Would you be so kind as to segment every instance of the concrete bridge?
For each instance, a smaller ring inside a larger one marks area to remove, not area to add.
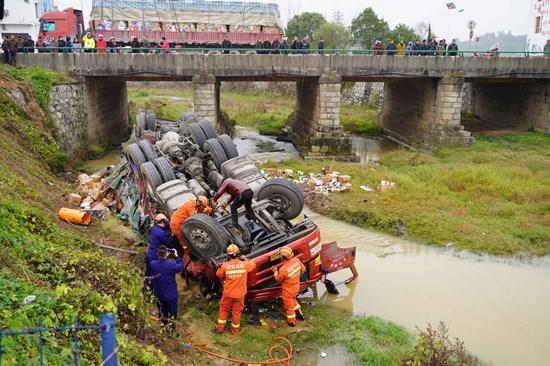
[[[542,58],[501,58],[486,59],[470,57],[414,57],[351,55],[304,55],[164,54],[78,54],[44,53],[21,55],[19,62],[25,66],[40,66],[59,71],[74,73],[85,81],[90,123],[101,127],[91,139],[98,140],[112,137],[112,132],[123,131],[128,119],[126,82],[148,80],[171,81],[193,81],[194,112],[212,121],[222,130],[218,117],[220,110],[220,84],[225,81],[296,81],[296,109],[290,121],[290,127],[294,141],[306,158],[351,158],[351,140],[342,130],[340,124],[340,98],[342,82],[367,81],[385,82],[384,103],[378,121],[387,133],[409,144],[430,149],[438,146],[468,144],[474,140],[461,124],[461,110],[465,93],[472,112],[481,119],[550,133],[550,65]],[[463,92],[465,83],[471,87],[469,93]]]

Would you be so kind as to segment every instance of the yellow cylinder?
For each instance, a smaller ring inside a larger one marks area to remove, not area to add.
[[[90,225],[91,221],[91,216],[88,212],[84,212],[84,211],[66,208],[61,208],[58,214],[59,219],[65,221],[75,224],[80,225]]]

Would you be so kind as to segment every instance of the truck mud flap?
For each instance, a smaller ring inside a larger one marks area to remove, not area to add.
[[[320,254],[321,264],[321,272],[324,274],[326,282],[326,275],[335,272],[348,268],[352,271],[352,276],[345,281],[345,284],[348,284],[357,278],[359,274],[358,273],[355,266],[356,247],[344,248],[339,247],[336,241],[333,241],[322,245]]]

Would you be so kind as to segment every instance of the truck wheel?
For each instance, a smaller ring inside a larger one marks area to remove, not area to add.
[[[197,122],[203,131],[207,139],[217,138],[217,134],[214,127],[213,126],[208,120],[202,119]]]
[[[222,146],[218,140],[213,138],[206,141],[202,150],[206,153],[210,153],[213,161],[217,168],[219,170],[224,162],[228,160],[225,152]]]
[[[126,149],[130,163],[134,165],[138,171],[141,165],[147,161],[143,153],[138,144],[134,143],[129,145],[128,145]]]
[[[211,216],[199,213],[192,216],[183,223],[181,227],[182,232],[191,252],[198,257],[202,259],[208,259],[223,254],[223,250],[229,243],[229,237],[220,223],[219,223]]]
[[[231,137],[226,134],[223,134],[219,136],[218,135],[217,139],[222,146],[226,154],[228,159],[232,159],[238,156],[239,156],[236,146],[231,138]]]
[[[274,178],[264,183],[258,193],[258,200],[269,199],[275,206],[277,212],[273,214],[275,218],[285,220],[291,220],[298,216],[301,212],[304,206],[304,197],[299,187],[293,182],[280,178]]]
[[[141,174],[143,178],[145,186],[147,192],[150,197],[156,197],[156,188],[163,184],[162,178],[154,164],[150,161],[147,162],[143,163],[140,167]]]
[[[192,123],[187,126],[186,133],[190,135],[193,140],[199,147],[202,151],[203,146],[207,139],[201,127],[196,123]]]
[[[180,120],[181,122],[185,122],[194,118],[194,114],[190,112],[182,112],[180,116]]]
[[[136,116],[136,137],[138,137],[138,138],[142,136],[142,132],[146,129],[146,117],[145,112],[141,111],[143,112],[138,112]]]
[[[172,167],[169,162],[165,157],[159,157],[161,158],[154,159],[153,162],[161,176],[164,183],[171,181],[176,179],[176,177],[172,168]]]
[[[142,151],[146,159],[146,161],[151,161],[159,157],[155,150],[152,144],[147,140],[140,140],[138,144]]]
[[[155,131],[156,127],[156,116],[154,112],[152,111],[147,111],[146,116],[146,129],[148,130]]]

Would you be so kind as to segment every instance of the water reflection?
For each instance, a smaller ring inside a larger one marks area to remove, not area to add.
[[[352,151],[356,156],[360,157],[360,161],[362,165],[371,164],[375,164],[379,162],[381,156],[384,152],[389,151],[396,149],[397,145],[391,141],[383,138],[367,138],[356,136],[352,137]]]

